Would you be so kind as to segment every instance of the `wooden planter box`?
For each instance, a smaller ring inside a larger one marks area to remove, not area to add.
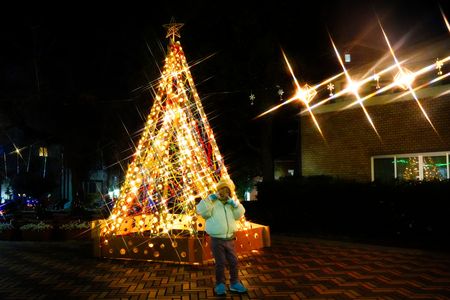
[[[121,259],[174,262],[180,263],[195,264],[203,263],[212,259],[212,254],[210,250],[210,237],[205,235],[201,236],[155,237],[151,238],[136,234],[109,236],[101,236],[100,233],[102,223],[98,221],[94,221],[93,227],[98,231],[93,233],[94,245],[94,255],[98,257]],[[251,229],[236,232],[236,240],[235,245],[237,254],[240,254],[270,246],[270,236],[269,227],[252,223]],[[99,222],[99,224],[94,223]]]
[[[22,240],[27,241],[47,241],[51,240],[52,234],[52,230],[35,231],[33,230],[22,230]]]

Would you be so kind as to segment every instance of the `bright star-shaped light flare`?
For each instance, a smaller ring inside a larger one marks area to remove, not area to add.
[[[389,48],[391,54],[399,71],[400,75],[399,74],[400,78],[403,78],[403,76],[407,76],[409,75],[405,74],[404,68],[402,68],[392,48],[388,38],[383,28],[380,20],[378,20],[378,21],[386,42]],[[409,85],[407,81],[401,83],[404,84],[408,87],[407,88],[415,100],[423,114],[435,132],[439,135],[435,127],[431,121],[428,115],[421,104],[418,98],[411,85],[410,83]]]
[[[346,92],[343,90],[335,94],[331,95],[327,98],[310,106],[310,109],[313,109],[322,105],[340,96]],[[314,87],[316,90],[320,88],[322,86],[327,85],[327,90],[328,88],[328,84],[330,83],[345,73],[343,72],[340,73],[329,78],[314,86]],[[301,111],[301,114],[303,114],[307,111],[306,109]]]
[[[305,84],[302,88],[300,85],[297,80],[290,64],[284,52],[283,51],[283,56],[291,74],[294,80],[297,90],[296,89],[296,94],[290,99],[296,100],[300,100],[306,107],[309,112],[314,123],[319,132],[324,139],[324,137],[322,131],[309,105],[309,104],[312,100],[317,94],[315,87],[312,87],[307,84]]]
[[[380,94],[391,89],[397,85],[397,81],[390,82],[391,83],[379,88],[374,92],[367,95],[360,99],[364,101]],[[318,102],[310,106],[311,109],[314,109],[324,104],[332,99],[337,98],[349,92],[349,88],[345,88],[332,96]],[[364,84],[398,67],[394,64],[376,73],[372,76],[359,81],[360,85]],[[435,63],[424,67],[417,71],[413,73],[415,78],[422,75],[435,69],[436,65]],[[418,87],[414,87],[414,92],[429,85],[444,79],[448,77],[448,73],[436,78]],[[360,102],[354,101],[341,109],[344,110],[349,108]],[[447,56],[439,61],[443,63],[450,61],[450,56]],[[341,73],[329,79],[325,82],[330,82],[344,73]],[[307,109],[303,109],[301,113],[302,114],[306,113]],[[316,88],[325,83],[323,83],[315,86]],[[399,95],[403,96],[404,94]],[[398,99],[394,98],[393,100]]]
[[[414,87],[414,89],[412,90],[416,91],[428,86],[434,83],[444,79],[450,76],[450,72],[449,72],[445,74],[444,74],[429,81],[419,86]],[[406,94],[410,92],[409,91],[404,93],[403,93],[396,97],[391,100],[394,101],[402,97]],[[435,97],[438,97],[443,96],[441,95],[437,96]],[[450,90],[447,90],[447,92],[450,92]]]
[[[394,81],[396,84],[398,86],[405,90],[408,90],[410,86],[411,86],[415,79],[415,74],[411,71],[406,68],[402,68],[394,77]]]
[[[278,109],[279,108],[291,102],[298,100],[302,102],[306,107],[307,111],[308,110],[315,125],[322,137],[324,138],[322,131],[313,113],[309,104],[312,100],[317,94],[317,90],[316,89],[322,85],[326,84],[330,82],[336,78],[342,74],[340,74],[329,79],[315,86],[310,86],[306,84],[302,87],[298,82],[297,78],[295,76],[291,66],[284,52],[282,52],[286,63],[291,74],[293,78],[296,88],[296,92],[294,96],[278,105],[262,113],[254,118],[255,119],[259,118]]]
[[[374,74],[373,76],[373,80],[378,81],[380,78],[379,74]]]
[[[293,98],[299,100],[305,104],[305,106],[309,107],[309,104],[314,97],[316,96],[317,92],[315,88],[310,86],[306,84],[302,87],[300,86],[291,66],[284,52],[283,51],[283,56],[290,72],[293,78],[296,88],[296,93]]]
[[[332,39],[331,35],[330,34],[330,39],[335,52],[339,62],[340,63],[345,75],[348,82],[348,86],[346,90],[348,90],[352,92],[356,98],[362,109],[373,129],[379,138],[381,139],[381,138],[371,118],[363,104],[363,102],[359,94],[358,89],[361,84],[362,83],[353,81],[349,74],[335,45]]]
[[[312,100],[317,94],[317,91],[312,87],[307,84],[304,85],[304,86],[297,90],[297,91],[294,97],[302,102],[306,105],[308,106],[309,104]]]
[[[363,97],[361,100],[364,101],[375,96],[384,92],[398,85],[396,81],[394,81],[387,85],[382,87],[375,92],[374,92]],[[429,82],[422,85],[414,88],[413,90],[416,91],[429,85],[436,82],[444,79],[450,75],[448,73],[434,79]],[[435,65],[436,64],[432,64],[423,68],[413,73],[415,77],[417,77],[434,69]],[[358,102],[354,102],[344,107],[343,110],[347,109],[351,107],[357,103]],[[446,58],[441,61],[445,62],[449,60],[450,60],[450,56],[447,56]],[[397,97],[391,100],[395,100],[405,95],[404,93]],[[392,69],[392,67],[397,67],[394,65],[390,67],[387,69]],[[367,80],[364,80],[360,82],[363,82]],[[407,93],[411,93],[409,91],[409,89]]]
[[[292,102],[296,100],[298,100],[298,98],[293,97],[281,103],[262,113],[254,118],[255,119],[259,118],[272,112],[283,106]],[[342,72],[329,78],[314,86],[312,87],[316,90],[320,88],[320,87],[329,83],[333,81],[342,75],[343,74]],[[327,102],[332,99],[336,98],[337,94],[332,97],[330,97],[321,101],[320,104],[326,103]],[[320,106],[317,104],[315,104],[309,107],[312,109],[317,106]],[[300,113],[302,114],[308,110],[306,108],[305,110]]]
[[[10,153],[12,154],[13,153],[14,153],[18,155],[22,160],[23,158],[21,151],[25,149],[26,147],[19,148],[13,143],[14,151]]]

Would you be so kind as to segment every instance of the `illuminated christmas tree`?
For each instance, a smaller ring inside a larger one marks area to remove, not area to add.
[[[132,161],[129,165],[124,182],[121,188],[120,195],[112,210],[107,227],[103,228],[103,234],[125,235],[134,232],[147,233],[148,237],[187,234],[194,235],[197,231],[197,215],[195,209],[195,199],[204,198],[213,191],[216,184],[222,177],[230,178],[215,140],[214,135],[203,108],[181,45],[175,38],[180,37],[179,30],[183,24],[172,22],[167,27],[167,36],[170,40],[164,66],[153,105]],[[233,191],[233,197],[237,198]]]
[[[424,165],[423,174],[424,180],[428,181],[433,180],[442,180],[445,178],[444,177],[441,173],[438,166],[437,165],[431,157],[424,157]]]
[[[419,166],[418,157],[409,157],[408,160],[407,164],[403,173],[403,179],[406,180],[417,180],[419,176]]]
[[[203,198],[215,191],[216,184],[222,178],[230,179],[226,168],[194,84],[182,47],[175,37],[180,37],[179,30],[183,24],[172,22],[167,27],[167,36],[170,40],[163,70],[151,110],[135,152],[128,167],[124,182],[121,188],[119,197],[114,206],[108,219],[93,221],[94,256],[101,257],[148,260],[173,261],[187,263],[199,263],[212,259],[209,236],[204,234],[205,220],[196,214],[196,199]],[[268,226],[251,223],[242,218],[238,223],[236,235],[236,249],[239,253],[270,246],[270,235]],[[236,194],[232,190],[232,197],[236,199]]]

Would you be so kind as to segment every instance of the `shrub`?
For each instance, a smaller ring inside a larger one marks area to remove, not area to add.
[[[48,230],[53,228],[53,226],[49,224],[47,224],[43,222],[38,222],[40,223],[32,223],[26,224],[20,227],[20,230],[25,231],[43,231]]]
[[[86,221],[82,222],[79,219],[78,221],[74,221],[64,224],[63,224],[58,227],[62,230],[66,230],[83,229],[89,229],[91,225],[90,224],[90,223]]]

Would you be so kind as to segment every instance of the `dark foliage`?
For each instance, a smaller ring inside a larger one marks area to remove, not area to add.
[[[23,173],[15,176],[12,182],[12,185],[15,191],[20,194],[25,194],[31,196],[35,198],[40,198],[45,197],[49,193],[56,187],[58,183],[52,178],[43,178],[40,174],[30,173]]]
[[[362,183],[340,180],[329,177],[320,176],[298,179],[291,178],[269,183],[263,182],[258,185],[258,201],[246,203],[248,220],[270,225],[272,231],[284,233],[336,237],[418,247],[450,249],[450,243],[447,238],[450,234],[450,219],[447,214],[449,210],[450,181],[434,182],[397,182],[389,184],[377,183]]]

